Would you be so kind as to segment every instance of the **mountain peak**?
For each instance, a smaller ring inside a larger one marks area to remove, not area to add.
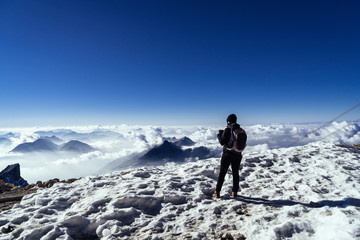
[[[96,149],[87,144],[79,141],[77,140],[72,140],[68,142],[61,146],[60,150],[63,151],[79,152],[83,153],[90,152],[95,150]]]
[[[148,151],[145,155],[140,158],[140,160],[157,161],[165,160],[180,161],[184,161],[186,156],[186,155],[182,149],[174,144],[166,140],[164,140],[164,142],[159,146],[157,146]]]
[[[25,153],[26,152],[45,151],[56,151],[58,148],[58,146],[49,140],[40,138],[33,142],[24,143],[19,145],[12,150],[11,152],[21,152]]]
[[[185,136],[185,137],[182,138],[174,142],[176,145],[181,147],[182,146],[192,146],[196,143],[194,142],[189,138]]]

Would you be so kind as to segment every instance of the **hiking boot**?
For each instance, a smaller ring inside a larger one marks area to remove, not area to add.
[[[237,193],[238,192],[232,192],[231,196],[229,197],[234,198],[236,198],[238,196]]]
[[[215,190],[212,196],[214,199],[219,199],[220,197],[220,193]]]

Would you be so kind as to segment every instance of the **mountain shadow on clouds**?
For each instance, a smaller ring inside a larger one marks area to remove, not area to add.
[[[14,148],[11,152],[29,153],[30,152],[52,152],[63,151],[81,153],[85,153],[93,151],[97,150],[96,149],[87,144],[81,142],[76,140],[72,140],[60,146],[52,142],[52,141],[48,139],[50,138],[46,139],[41,138],[33,142],[20,144]]]

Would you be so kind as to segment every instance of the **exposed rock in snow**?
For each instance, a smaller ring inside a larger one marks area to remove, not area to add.
[[[211,195],[214,190],[219,169],[219,158],[213,158],[182,164],[174,163],[156,167],[147,167],[83,178],[70,185],[59,183],[48,189],[39,189],[36,193],[24,197],[20,204],[0,214],[0,227],[14,226],[14,231],[0,234],[0,239],[115,239],[219,239],[223,237],[233,237],[242,235],[248,239],[358,239],[360,226],[360,191],[357,186],[360,182],[360,151],[324,142],[315,142],[302,147],[276,149],[258,153],[245,153],[241,168],[241,188],[240,196],[234,199],[230,198],[232,181],[230,171],[226,178],[220,200],[211,200]],[[289,161],[296,158],[300,161]]]

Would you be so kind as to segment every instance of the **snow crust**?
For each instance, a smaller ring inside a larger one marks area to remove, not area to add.
[[[8,234],[0,233],[0,239],[137,239],[216,239],[225,232],[235,235],[240,233],[251,239],[360,239],[360,194],[359,187],[360,153],[356,149],[319,141],[302,146],[246,152],[242,161],[240,173],[241,192],[239,197],[235,199],[230,198],[232,180],[230,170],[223,187],[221,200],[211,200],[211,195],[214,190],[219,169],[219,158],[214,158],[181,164],[170,163],[165,166],[137,168],[95,176],[89,176],[70,184],[59,183],[48,189],[38,189],[37,193],[26,196],[10,210],[0,213],[0,227],[11,225],[15,227],[14,231]],[[205,129],[198,136],[212,138],[212,132]]]

